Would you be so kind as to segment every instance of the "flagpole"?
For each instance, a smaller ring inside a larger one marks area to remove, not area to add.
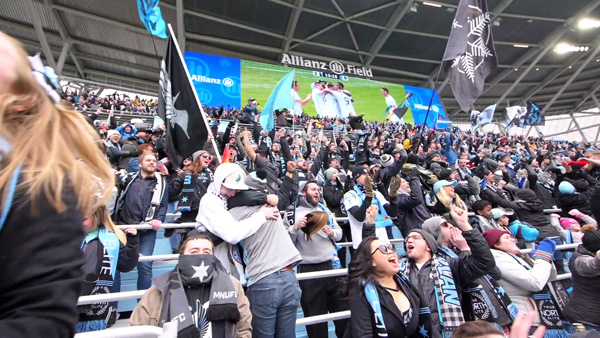
[[[172,28],[171,24],[167,24],[168,29],[172,39],[174,40],[174,44],[176,48],[178,54],[182,62],[186,75],[195,97],[195,99],[199,107],[201,114],[209,135],[211,136],[211,142],[216,156],[220,165],[222,160],[211,129],[206,118],[206,116],[200,101],[194,85],[193,84],[186,64],[185,63],[183,56]]]
[[[432,93],[428,107],[424,122],[420,130],[419,135],[416,146],[414,149],[415,153],[418,153],[420,144],[421,144],[421,139],[426,125],[427,127],[427,121],[431,108],[436,92],[436,90],[439,80],[443,66],[444,61],[442,61],[439,68],[434,85],[432,91]],[[435,131],[435,127],[434,125],[434,129]]]

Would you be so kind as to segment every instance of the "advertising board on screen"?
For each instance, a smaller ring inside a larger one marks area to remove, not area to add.
[[[208,106],[243,107],[249,98],[256,99],[260,104],[259,108],[264,105],[277,83],[292,70],[295,70],[295,78],[299,86],[298,95],[302,99],[312,92],[311,84],[317,81],[330,82],[334,85],[341,83],[346,91],[350,92],[353,102],[353,108],[357,114],[365,114],[365,119],[370,120],[385,121],[389,113],[389,102],[395,101],[398,107],[403,106],[408,108],[404,116],[405,123],[422,124],[425,120],[428,105],[433,91],[429,89],[377,81],[366,78],[352,77],[359,71],[345,67],[345,73],[325,67],[313,69],[297,68],[291,64],[284,66],[223,57],[192,52],[185,52],[185,60],[201,103]],[[427,120],[429,126],[435,126],[440,121],[448,121],[439,96],[435,93],[432,107]],[[312,116],[318,116],[312,100],[302,107],[305,113]],[[382,88],[386,88],[393,100],[386,100],[382,93]],[[371,71],[366,69],[362,73]]]

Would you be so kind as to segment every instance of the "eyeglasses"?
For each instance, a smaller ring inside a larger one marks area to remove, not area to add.
[[[203,158],[208,159],[212,158],[210,157],[212,156],[208,154],[204,154],[200,156]]]
[[[395,247],[395,245],[390,243],[390,244],[385,245],[381,245],[376,248],[371,254],[372,257],[378,250],[382,253],[384,254],[388,254],[394,252],[394,253],[396,252]]]

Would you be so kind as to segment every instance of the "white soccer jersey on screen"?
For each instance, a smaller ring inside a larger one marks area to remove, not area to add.
[[[301,99],[297,91],[293,89],[291,89],[291,91],[293,102],[293,114],[296,116],[301,116],[302,114],[303,109],[302,108],[302,104],[299,102],[297,101],[301,100]]]
[[[324,95],[323,100],[323,111],[324,117],[332,118],[336,118],[338,115],[338,109],[335,97],[332,93],[328,93]]]
[[[312,93],[312,98],[315,108],[318,117],[324,117],[324,100],[325,94],[319,89],[313,88]]]
[[[397,106],[397,104],[395,99],[390,95],[389,94],[386,98],[385,96],[385,101],[388,107],[393,106],[395,109]]]
[[[346,118],[351,114],[349,113],[355,113],[352,101],[352,97],[349,96],[342,92],[335,91],[333,94],[337,102],[339,109],[339,117]]]

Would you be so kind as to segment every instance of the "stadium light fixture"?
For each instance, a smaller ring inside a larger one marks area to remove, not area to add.
[[[529,48],[529,46],[524,44],[514,44],[513,46],[517,48]]]
[[[435,7],[439,8],[443,6],[442,5],[438,3],[424,1],[423,4],[423,5],[432,6],[430,7]]]
[[[573,46],[566,43],[560,43],[555,47],[554,51],[559,54],[565,54],[571,52],[585,52],[589,50],[589,46]]]
[[[579,28],[583,30],[596,28],[600,27],[600,20],[598,20],[590,18],[585,18],[581,20],[580,19],[578,26]]]

